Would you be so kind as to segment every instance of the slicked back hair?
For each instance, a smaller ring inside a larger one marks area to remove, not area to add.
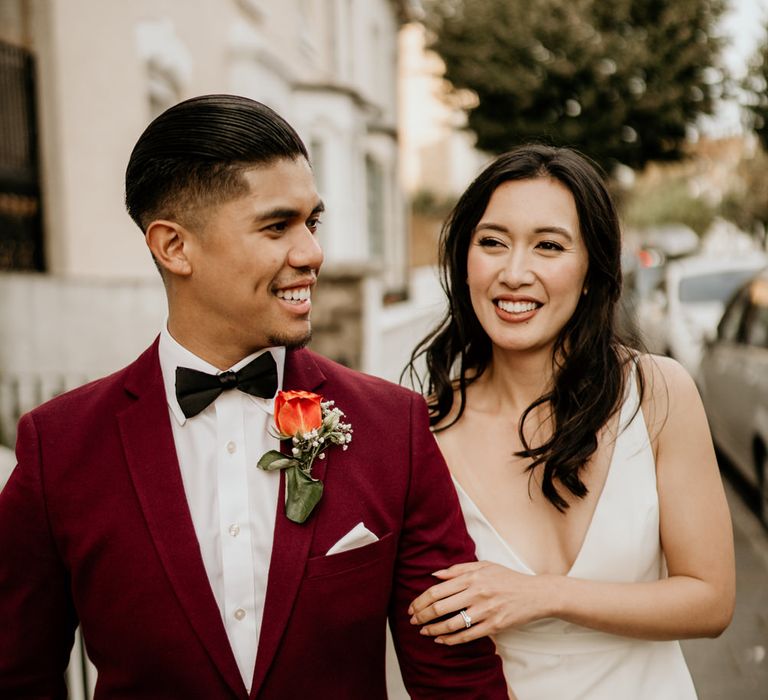
[[[183,221],[193,217],[198,208],[220,203],[247,192],[247,185],[241,174],[245,169],[260,165],[268,165],[279,159],[309,158],[306,148],[294,129],[280,116],[264,104],[241,96],[218,94],[191,98],[168,109],[152,121],[139,138],[131,154],[126,171],[125,200],[128,213],[143,232],[153,220],[160,218]]]

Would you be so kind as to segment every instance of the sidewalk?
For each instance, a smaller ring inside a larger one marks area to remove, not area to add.
[[[682,646],[694,680],[700,700],[766,700],[768,693],[768,533],[727,480],[725,485],[733,519],[737,574],[736,610],[731,625],[719,638],[684,641]]]

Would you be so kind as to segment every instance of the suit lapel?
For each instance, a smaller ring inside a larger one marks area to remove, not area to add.
[[[289,619],[305,568],[317,518],[317,512],[313,513],[304,524],[295,524],[285,516],[285,471],[281,472],[274,536],[264,610],[251,694],[252,699],[257,696],[273,661]],[[308,351],[289,351],[286,355],[283,389],[316,391],[326,378]],[[328,451],[326,459],[314,461],[312,472],[315,478],[323,479],[332,450]],[[287,451],[287,444],[282,444],[282,451]]]
[[[173,439],[156,343],[133,364],[126,378],[125,389],[136,398],[132,405],[117,416],[126,458],[133,481],[151,536],[177,598],[197,635],[224,679],[240,697],[244,697],[246,691],[226,634],[218,607],[208,581],[185,495]]]

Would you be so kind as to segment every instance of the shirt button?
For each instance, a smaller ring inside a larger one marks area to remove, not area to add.
[[[236,451],[237,447],[235,442],[231,441],[229,441],[226,445],[226,449],[228,453],[232,454]]]
[[[238,608],[234,613],[234,617],[239,621],[243,620],[244,619],[246,615],[246,611],[242,608]]]
[[[240,526],[237,524],[231,524],[228,530],[230,536],[235,537],[239,536],[240,530]]]

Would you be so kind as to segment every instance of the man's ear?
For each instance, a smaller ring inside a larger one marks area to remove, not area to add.
[[[188,276],[193,271],[186,249],[191,233],[179,223],[161,219],[150,222],[145,233],[145,241],[158,265],[165,271],[171,274],[181,276]]]

